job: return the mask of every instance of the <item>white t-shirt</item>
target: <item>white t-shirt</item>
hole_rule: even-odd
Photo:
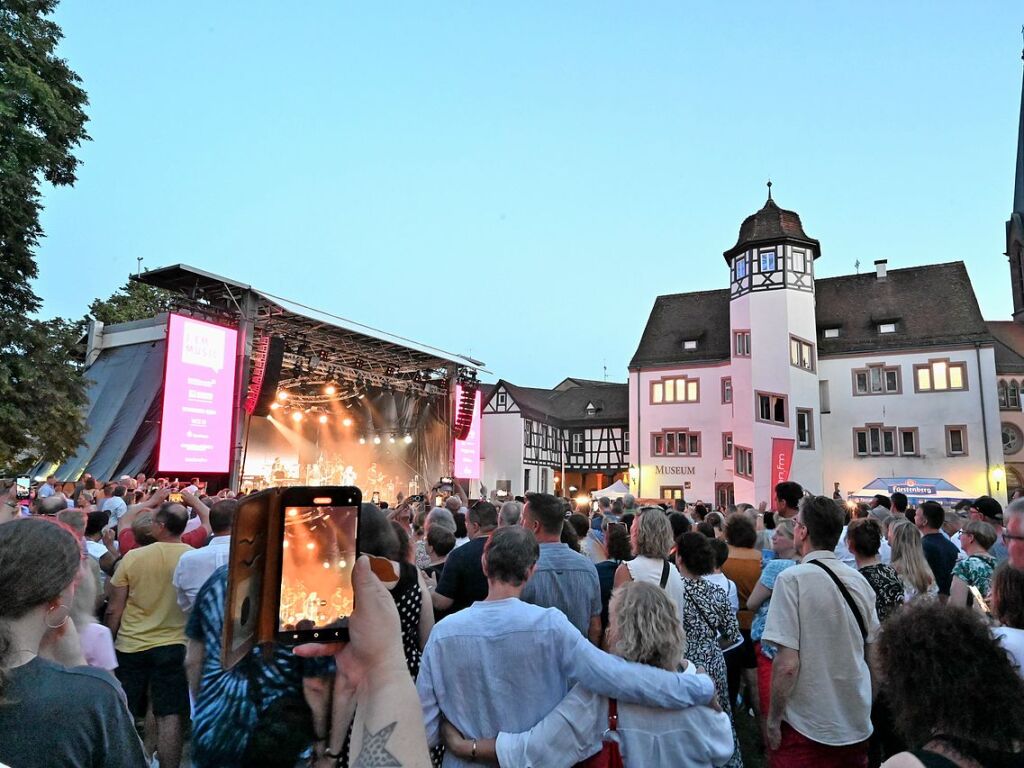
[[[85,544],[87,554],[98,561],[109,552],[106,546],[103,542],[86,539]]]
[[[993,634],[1000,642],[1003,648],[1008,652],[1016,666],[1019,674],[1024,678],[1024,630],[1006,627],[997,627],[992,629]]]
[[[116,526],[121,517],[127,512],[127,505],[122,497],[113,496],[103,501],[100,508],[101,511],[108,511],[110,514],[110,519],[107,527],[111,527]]]

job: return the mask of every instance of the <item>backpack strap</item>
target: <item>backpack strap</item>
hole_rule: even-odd
[[[850,593],[847,588],[833,571],[818,560],[810,560],[809,563],[821,568],[831,579],[837,586],[854,616],[864,642],[867,641],[868,633],[865,623]]]
[[[670,571],[670,567],[669,562],[666,558],[663,563],[662,576],[661,574],[660,585],[661,589],[665,589],[667,585],[669,577]]]

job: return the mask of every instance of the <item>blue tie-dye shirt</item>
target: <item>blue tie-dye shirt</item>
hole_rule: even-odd
[[[302,695],[302,678],[334,674],[324,660],[305,660],[295,656],[283,646],[276,646],[269,662],[265,661],[258,647],[231,669],[225,671],[220,660],[224,624],[228,569],[226,565],[218,568],[200,589],[186,627],[186,637],[203,643],[205,651],[201,674],[200,693],[196,701],[192,723],[192,760],[195,767],[241,768],[243,756],[259,715],[270,703],[286,694]],[[256,692],[249,690],[254,679],[259,690],[259,708],[255,705]]]

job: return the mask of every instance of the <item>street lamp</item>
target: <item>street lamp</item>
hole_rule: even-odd
[[[1005,478],[1005,470],[1001,467],[996,467],[991,470],[991,479],[995,482],[997,494],[1000,491],[1001,485]]]

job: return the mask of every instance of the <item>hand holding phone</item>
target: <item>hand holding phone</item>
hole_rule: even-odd
[[[16,481],[16,499],[26,499],[30,497],[30,478],[26,477],[18,477]]]

